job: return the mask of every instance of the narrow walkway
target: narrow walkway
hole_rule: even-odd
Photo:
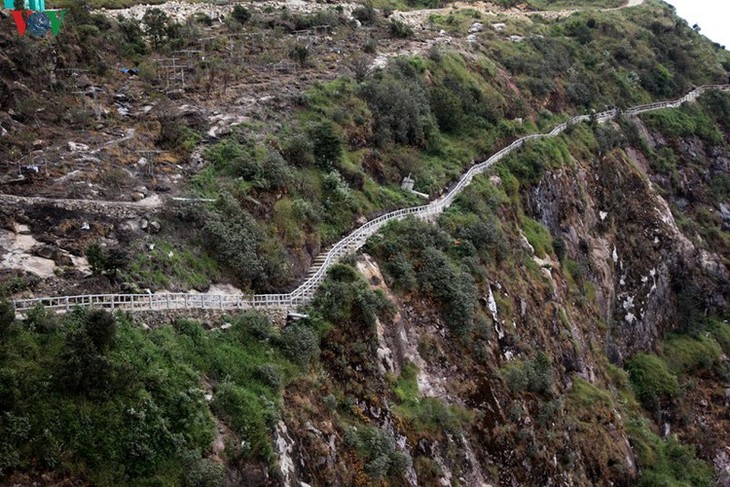
[[[359,250],[368,239],[390,221],[401,220],[409,216],[424,219],[428,219],[438,215],[451,205],[459,193],[478,175],[489,169],[497,162],[523,145],[526,141],[559,135],[570,126],[593,119],[600,123],[613,119],[622,114],[632,116],[654,110],[679,107],[683,103],[692,101],[705,91],[712,89],[730,91],[730,85],[711,85],[698,88],[679,99],[642,105],[621,112],[616,109],[591,115],[578,116],[555,127],[550,133],[529,135],[521,138],[499,151],[483,162],[471,167],[448,194],[423,206],[407,208],[388,213],[366,223],[339,241],[326,252],[318,256],[307,280],[295,290],[287,294],[227,295],[175,293],[150,295],[146,294],[109,294],[21,299],[13,301],[16,312],[21,313],[29,310],[39,304],[57,312],[66,312],[76,306],[104,308],[109,310],[148,311],[175,309],[241,310],[256,309],[287,311],[310,302],[320,284],[324,281],[329,267],[338,262],[345,256]]]

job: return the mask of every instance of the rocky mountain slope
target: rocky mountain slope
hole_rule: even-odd
[[[362,253],[335,267],[302,319],[279,323],[256,313],[193,319],[82,310],[56,317],[40,308],[17,320],[7,302],[0,304],[0,481],[9,485],[578,485],[730,485],[730,358],[730,272],[730,94],[712,91],[684,106],[600,124],[590,120],[554,138],[533,141],[475,180],[436,222],[396,222],[370,239]],[[21,39],[2,29],[1,167],[4,171],[1,242],[0,293],[6,297],[137,291],[200,290],[231,284],[247,291],[282,291],[296,285],[319,250],[368,217],[422,200],[399,187],[403,176],[415,176],[417,190],[436,197],[467,167],[519,136],[549,129],[575,114],[681,96],[694,85],[727,82],[730,54],[700,36],[661,2],[651,0],[626,9],[585,9],[585,2],[563,2],[550,14],[530,14],[545,2],[456,5],[387,5],[259,4],[211,10],[178,24],[151,8],[133,7],[119,19],[74,8],[58,39]],[[182,59],[188,51],[183,88],[162,57]],[[136,65],[136,76],[118,70]]]

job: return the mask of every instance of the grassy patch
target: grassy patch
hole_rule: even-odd
[[[522,216],[522,227],[523,233],[532,247],[533,247],[537,256],[543,258],[552,252],[552,238],[548,230],[540,223],[526,216]]]
[[[415,365],[409,362],[404,367],[394,385],[394,392],[399,403],[395,409],[397,414],[411,425],[417,433],[430,435],[439,434],[458,434],[470,420],[471,416],[468,411],[456,405],[447,405],[437,398],[420,396],[417,383],[418,370]]]
[[[709,332],[701,332],[697,338],[686,335],[672,334],[665,338],[663,354],[672,370],[679,374],[710,372],[717,369],[720,365],[723,352],[722,348]]]
[[[664,360],[654,354],[639,353],[632,358],[627,364],[626,369],[628,370],[631,381],[638,397],[647,409],[652,410],[658,407],[661,402],[671,399],[677,394],[679,387],[677,377],[673,374]]]

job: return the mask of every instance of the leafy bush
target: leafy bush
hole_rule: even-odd
[[[653,354],[639,353],[627,363],[626,368],[637,395],[644,406],[649,410],[653,410],[659,407],[662,403],[672,399],[677,394],[679,386],[677,378],[670,370],[665,361]]]
[[[315,163],[314,145],[310,137],[304,134],[295,134],[283,141],[283,156],[287,162],[295,166],[301,167],[310,166]]]
[[[715,319],[710,321],[708,328],[710,332],[722,349],[726,355],[730,356],[730,325],[726,322]]]
[[[58,370],[58,380],[63,389],[69,393],[92,397],[102,397],[107,394],[112,378],[112,363],[100,353],[90,336],[83,330],[78,330],[67,335],[63,352],[61,355]]]
[[[431,91],[430,100],[431,111],[434,113],[440,129],[445,132],[457,132],[462,126],[464,115],[460,99],[456,93],[444,87],[437,87]]]
[[[546,354],[539,352],[534,360],[530,360],[523,362],[515,361],[505,366],[502,371],[503,377],[508,386],[513,393],[527,391],[540,394],[548,395],[552,392],[554,381],[554,372],[550,361]]]
[[[54,312],[46,308],[41,304],[39,303],[26,313],[26,317],[25,324],[32,329],[43,332],[53,331],[57,324],[57,318]]]
[[[345,437],[346,443],[355,448],[365,462],[365,471],[372,479],[377,480],[390,476],[394,477],[403,475],[411,466],[412,460],[408,454],[397,450],[393,435],[388,431],[366,426],[358,428],[352,428],[347,431]]]
[[[441,302],[444,309],[444,316],[450,330],[458,335],[463,335],[470,331],[474,316],[474,309],[477,297],[477,290],[472,277],[467,273],[453,270],[444,253],[434,248],[426,248],[421,256],[422,260],[418,270],[421,283],[420,287],[424,292],[433,294],[435,298]]]
[[[210,459],[201,457],[200,451],[194,450],[184,453],[182,460],[184,475],[183,487],[216,487],[223,484],[224,476],[224,466]]]
[[[127,268],[129,264],[129,258],[126,252],[120,248],[116,248],[108,249],[99,245],[98,243],[93,242],[86,248],[86,256],[92,269],[92,272],[98,275],[105,274],[111,278],[115,278],[119,272]]]
[[[332,169],[339,163],[342,153],[342,141],[336,130],[335,125],[330,122],[321,122],[309,127],[308,132],[311,143],[311,149],[318,166],[324,169]]]
[[[433,297],[441,307],[446,324],[452,332],[458,335],[465,335],[471,330],[475,313],[477,290],[473,277],[465,270],[452,264],[444,249],[451,250],[454,246],[454,240],[447,234],[431,225],[410,219],[387,226],[385,231],[371,239],[368,244],[368,251],[383,260],[383,266],[389,278],[395,280],[398,286],[409,288],[417,283],[420,291]]]
[[[213,404],[213,409],[223,415],[226,419],[228,424],[242,437],[241,450],[244,456],[249,458],[254,457],[267,458],[272,455],[272,448],[268,433],[277,419],[266,406],[265,398],[248,389],[229,382],[223,382],[216,387]]]
[[[375,135],[377,144],[384,147],[392,142],[424,147],[433,134],[433,124],[427,94],[422,82],[416,73],[412,72],[408,65],[401,64],[391,67],[387,73],[380,73],[373,77],[363,84],[361,94],[366,101],[375,119]]]
[[[113,315],[108,312],[103,310],[96,309],[90,311],[87,315],[85,321],[85,330],[91,341],[99,352],[107,350],[111,345],[114,339],[116,332],[116,321]]]
[[[240,4],[236,4],[233,9],[231,13],[232,18],[233,18],[241,24],[245,24],[251,18],[251,14],[249,10]]]
[[[282,334],[283,349],[286,355],[294,362],[307,369],[311,362],[316,360],[319,354],[319,339],[313,330],[303,325],[293,325],[285,328]]]
[[[406,39],[412,37],[414,33],[411,27],[404,23],[396,19],[390,19],[389,24],[389,29],[392,36],[398,38],[402,39]]]
[[[217,261],[233,271],[242,285],[259,290],[268,290],[288,280],[290,271],[288,266],[286,253],[278,244],[266,239],[266,235],[256,222],[230,194],[222,193],[216,203],[215,208],[210,214],[203,230],[205,244]]]
[[[212,162],[215,168],[225,175],[242,178],[251,182],[252,186],[258,189],[266,191],[285,187],[291,183],[291,174],[282,156],[271,147],[258,145],[248,142],[240,143],[233,140],[225,140],[206,150],[204,154],[206,158]]]
[[[13,305],[8,301],[4,300],[0,300],[0,338],[4,337],[12,323],[14,322],[15,318],[15,313]]]
[[[628,421],[627,428],[633,449],[636,454],[637,463],[641,470],[637,485],[643,487],[651,487],[663,485],[700,486],[708,487],[713,485],[713,470],[711,466],[697,458],[693,447],[681,444],[674,434],[665,441],[659,438],[651,429],[645,419]]]
[[[335,325],[360,326],[370,329],[375,326],[377,315],[387,310],[389,306],[384,295],[373,292],[355,269],[346,265],[339,264],[331,267],[328,273],[328,278],[320,288],[313,304],[324,319]]]
[[[305,67],[310,55],[310,51],[308,47],[304,45],[298,44],[292,48],[292,49],[289,53],[289,57],[298,63],[301,67]]]

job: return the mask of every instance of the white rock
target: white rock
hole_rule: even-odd
[[[474,22],[470,28],[468,32],[473,33],[479,32],[483,30],[483,24],[479,22]]]
[[[88,145],[71,141],[68,142],[68,147],[70,151],[75,152],[89,151],[91,149]]]

